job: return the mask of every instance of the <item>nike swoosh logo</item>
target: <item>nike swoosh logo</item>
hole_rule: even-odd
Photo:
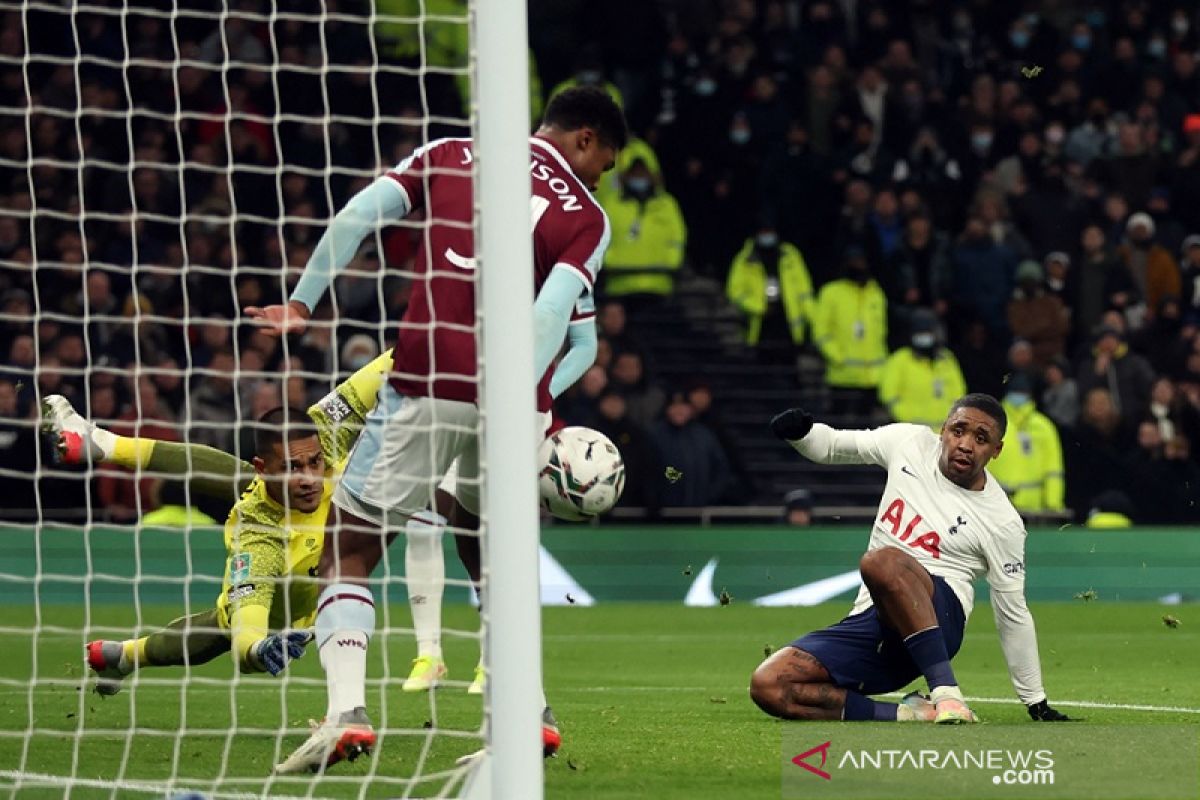
[[[904,473],[914,477],[918,477],[916,474],[908,469],[907,465],[902,465],[901,470]]]

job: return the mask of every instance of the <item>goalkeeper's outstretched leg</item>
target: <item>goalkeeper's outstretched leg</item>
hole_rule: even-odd
[[[231,647],[229,632],[220,628],[217,611],[214,609],[174,620],[163,629],[147,636],[123,641],[109,640],[97,640],[87,643],[85,650],[85,662],[97,677],[95,692],[109,697],[120,692],[122,680],[137,669],[148,666],[180,666],[204,664],[228,652]]]

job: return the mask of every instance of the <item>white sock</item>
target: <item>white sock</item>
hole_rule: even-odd
[[[92,425],[91,430],[90,437],[93,444],[98,447],[102,454],[102,460],[107,461],[111,460],[114,454],[118,437],[114,434],[98,426]]]
[[[375,608],[370,589],[355,584],[339,583],[326,588],[319,597],[316,624],[316,639],[319,649],[321,663],[326,672],[328,699],[326,720],[336,720],[343,712],[366,706],[365,689],[367,653],[370,636],[375,626]]]
[[[433,512],[425,512],[414,517],[407,522],[405,556],[407,589],[419,655],[441,658],[442,652],[440,643],[442,603],[445,583],[445,569],[441,535],[447,522],[445,518]]]
[[[958,685],[944,685],[933,689],[930,694],[930,699],[935,705],[944,700],[952,699],[966,703]]]

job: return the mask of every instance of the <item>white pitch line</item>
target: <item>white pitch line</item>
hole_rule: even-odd
[[[746,687],[714,686],[668,686],[635,685],[631,686],[604,686],[558,687],[552,689],[551,693],[564,693],[670,692],[674,693],[737,692]],[[1053,705],[1100,709],[1164,713],[1200,714],[1200,708],[1143,704],[1106,703],[1086,700],[1066,700],[1054,698]],[[1015,698],[983,697],[965,697],[966,702],[985,704],[1016,704],[1020,702]],[[317,685],[293,685],[286,687],[287,693],[325,693],[325,687]],[[199,692],[218,691],[228,694],[232,687],[208,685],[187,686],[187,692]],[[0,694],[27,694],[30,690],[25,687],[0,687]],[[178,684],[144,684],[144,688],[179,690]],[[33,692],[59,691],[65,684],[49,686],[34,686]],[[879,695],[885,697],[903,697],[900,691]],[[241,684],[240,689],[254,688],[247,684]],[[379,688],[379,681],[372,682],[372,688]],[[0,770],[0,778],[5,774]],[[456,686],[446,688],[453,690]]]
[[[1173,713],[1200,714],[1200,708],[1135,704],[1119,704],[1080,700],[1063,700],[1055,698],[1053,702],[1053,706],[1069,706],[1087,708],[1114,710],[1141,711],[1160,713]],[[975,697],[964,697],[968,703],[994,704],[1018,704],[1019,700],[1012,698]],[[902,693],[894,692],[881,696],[890,697],[903,697]]]

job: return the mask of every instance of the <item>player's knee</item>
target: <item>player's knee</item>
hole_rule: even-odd
[[[777,671],[771,664],[765,662],[755,670],[752,675],[750,685],[750,695],[755,704],[766,713],[778,717],[783,717],[786,704],[783,684]]]
[[[901,574],[901,567],[900,560],[906,555],[892,548],[882,548],[866,552],[860,560],[859,570],[863,580],[870,590],[885,590],[894,585],[899,581]]]

